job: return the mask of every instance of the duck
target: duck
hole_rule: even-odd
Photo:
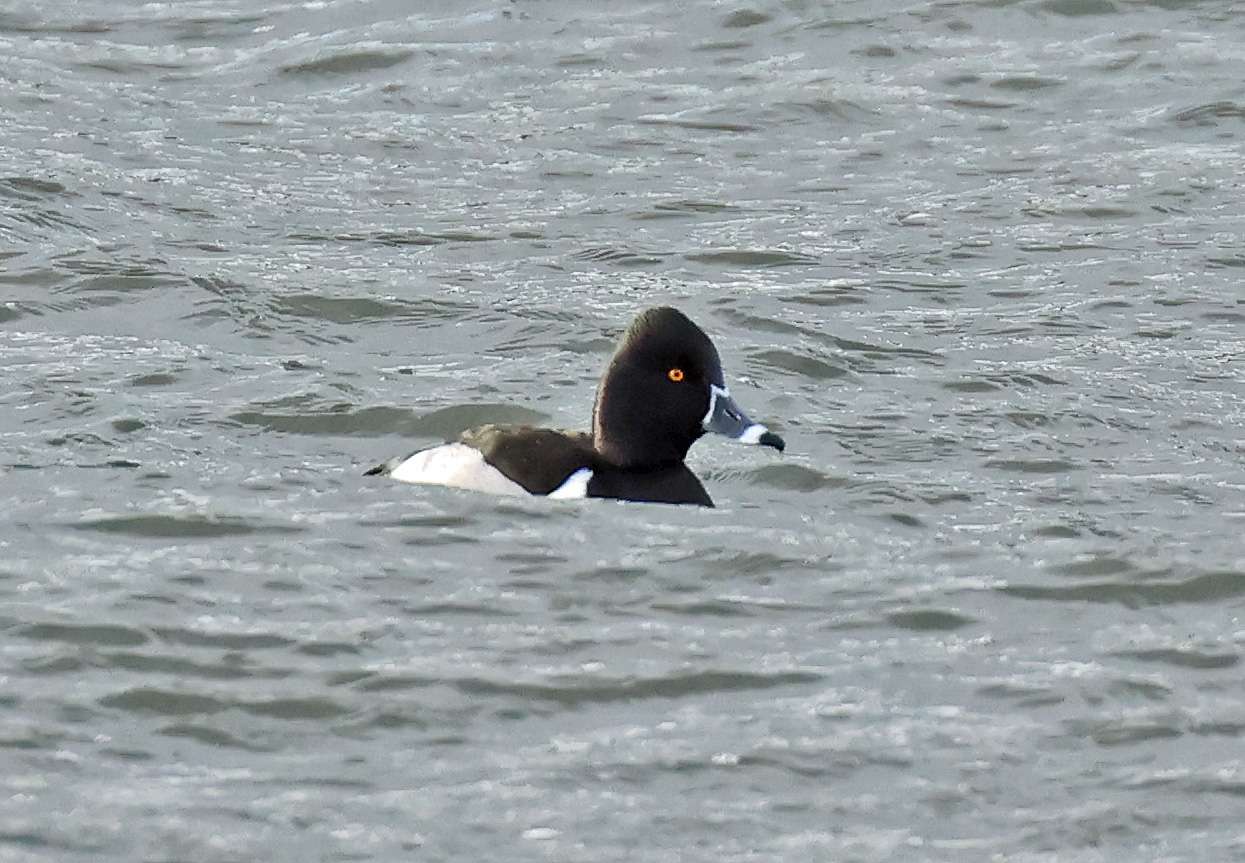
[[[383,476],[406,483],[440,485],[504,495],[533,495],[557,499],[602,498],[638,502],[715,506],[702,483],[684,462],[690,447],[707,432],[745,444],[785,450],[784,439],[748,417],[730,394],[716,347],[706,333],[678,309],[663,306],[647,309],[636,316],[621,337],[596,390],[590,432],[491,424],[466,430],[454,441],[388,460],[366,471],[367,476]]]

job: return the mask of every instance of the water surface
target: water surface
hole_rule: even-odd
[[[0,17],[0,856],[9,861],[491,860],[718,861],[792,860],[1228,861],[1245,852],[1238,807],[1242,794],[1245,429],[1242,171],[1244,20],[1234,3],[1035,2],[668,4],[288,2],[87,3],[11,5]],[[370,464],[486,421],[586,425],[596,378],[629,317],[653,304],[676,304],[714,336],[739,401],[789,441],[784,455],[705,440],[691,456],[718,509],[502,499],[364,480]]]

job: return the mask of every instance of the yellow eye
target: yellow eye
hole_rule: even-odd
[[[668,378],[674,382],[680,382],[684,380],[685,374],[681,368],[676,367],[670,369],[668,372]]]

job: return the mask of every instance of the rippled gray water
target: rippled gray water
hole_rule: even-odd
[[[186,2],[83,1],[0,6],[0,861],[596,860],[601,861],[1228,861],[1244,856],[1245,497],[1245,150],[1245,13],[1232,1],[620,3]],[[740,402],[787,437],[786,456],[705,440],[692,457],[719,509],[513,500],[363,480],[370,463],[488,420],[583,426],[611,343],[635,311],[661,302],[679,306],[715,336]]]

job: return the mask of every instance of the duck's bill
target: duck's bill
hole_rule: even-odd
[[[769,431],[765,425],[751,421],[734,401],[727,390],[711,384],[709,408],[702,423],[705,430],[725,436],[746,444],[768,446],[772,447],[781,452],[785,449],[785,443],[781,437]]]

